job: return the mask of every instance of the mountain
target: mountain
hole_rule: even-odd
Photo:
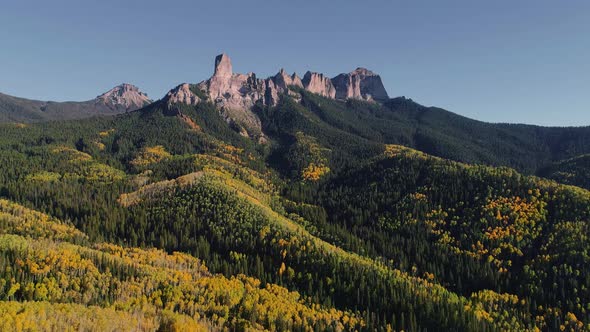
[[[298,131],[313,136],[323,136],[321,140],[325,148],[331,149],[333,158],[351,158],[338,156],[338,152],[348,154],[352,145],[357,147],[355,152],[366,157],[378,152],[378,144],[403,144],[434,155],[459,161],[512,167],[532,175],[550,163],[590,152],[590,127],[555,128],[516,124],[492,124],[469,119],[437,107],[426,107],[404,97],[389,98],[378,75],[364,68],[359,68],[347,74],[341,74],[331,79],[320,73],[307,72],[301,80],[296,74],[288,75],[283,68],[274,76],[260,80],[254,73],[244,74],[234,74],[230,58],[225,53],[216,57],[213,76],[209,79],[196,84],[183,84],[170,91],[163,99],[172,114],[179,110],[181,105],[193,107],[198,104],[212,104],[235,131],[258,142],[269,142],[269,135],[284,142],[296,142]],[[343,150],[336,147],[344,144],[348,145]]]
[[[377,75],[361,68],[331,79],[320,73],[289,74],[284,70],[266,79],[234,72],[228,56],[217,56],[212,77],[199,83],[181,83],[154,104],[116,116],[27,124],[0,124],[0,327],[18,323],[62,329],[65,323],[93,330],[155,330],[386,331],[584,331],[590,322],[590,222],[590,191],[570,184],[583,185],[590,146],[590,127],[565,128],[483,123],[438,108],[424,106],[404,97],[388,98]]]
[[[385,101],[389,99],[388,95],[382,83],[380,76],[365,68],[360,67],[355,70],[347,74],[341,74],[331,79],[336,91],[335,99],[349,99],[374,100]]]
[[[215,59],[214,72],[212,77],[197,84],[181,85],[170,91],[164,99],[171,105],[178,103],[193,105],[201,101],[210,101],[219,109],[224,118],[238,128],[243,135],[255,138],[259,140],[265,140],[261,122],[253,109],[257,106],[275,106],[279,104],[281,95],[290,95],[296,98],[299,94],[290,88],[298,88],[330,98],[346,99],[379,100],[387,99],[387,94],[382,84],[379,76],[365,69],[360,68],[348,74],[342,74],[335,79],[339,86],[334,85],[331,79],[319,73],[307,72],[301,80],[297,74],[288,75],[283,68],[274,76],[264,79],[260,79],[253,73],[244,74],[234,73],[231,60],[227,54],[220,54]],[[337,97],[337,87],[340,91]]]
[[[125,111],[132,111],[143,107],[152,102],[145,93],[141,92],[135,85],[124,83],[119,85],[97,97],[94,101],[98,104],[103,104],[114,111],[124,110]]]
[[[92,100],[80,102],[59,102],[30,100],[11,96],[0,93],[0,122],[19,122],[26,123],[59,120],[65,120],[85,118],[94,116],[113,115],[135,110],[147,105],[152,102],[146,95],[133,85],[125,83],[117,86]]]

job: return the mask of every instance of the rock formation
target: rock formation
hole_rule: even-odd
[[[202,100],[192,92],[188,83],[184,83],[169,91],[168,93],[164,99],[170,104],[179,103],[190,105],[196,105]]]
[[[304,88],[312,93],[316,93],[325,97],[334,99],[336,94],[336,90],[330,79],[322,74],[308,71],[305,75],[302,81]]]
[[[114,109],[134,110],[146,106],[152,102],[145,93],[141,92],[135,85],[124,83],[117,86],[101,95],[96,98],[96,103],[102,103]]]
[[[225,53],[216,57],[215,61],[214,74],[210,79],[202,82],[197,85],[201,90],[206,91],[212,101],[219,107],[244,110],[249,109],[264,96],[264,82],[257,79],[254,73],[243,74],[233,73],[232,66],[230,58]]]
[[[376,100],[384,100],[388,98],[379,76],[364,68],[358,68],[351,73],[338,75],[332,80],[323,74],[308,71],[301,80],[295,73],[289,76],[283,68],[275,75],[265,79],[258,79],[254,73],[242,74],[233,72],[231,60],[227,54],[220,54],[215,59],[214,72],[212,77],[195,85],[183,84],[170,91],[165,98],[169,105],[176,103],[182,103],[190,105],[197,105],[205,98],[216,106],[223,117],[244,136],[256,137],[260,140],[264,139],[260,120],[253,110],[256,105],[265,106],[276,106],[279,102],[282,95],[289,94],[297,100],[301,100],[301,94],[290,89],[290,87],[301,88],[328,98],[337,99],[344,99],[353,98],[371,101]],[[196,89],[203,93],[195,94]]]
[[[233,72],[231,60],[227,54],[220,54],[215,59],[214,73],[211,78],[197,84],[196,88],[204,92],[219,109],[232,113],[237,110],[249,113],[255,104],[273,106],[277,105],[281,94],[290,94],[289,87],[298,87],[325,97],[342,100],[351,98],[371,101],[374,100],[379,101],[388,99],[387,93],[382,83],[380,76],[364,68],[359,68],[347,74],[341,74],[331,79],[320,73],[308,71],[301,80],[295,73],[289,76],[283,68],[274,76],[264,79],[258,79],[254,73],[242,74]],[[201,99],[192,92],[189,85],[185,84],[178,87],[168,93],[167,98],[170,102],[180,102],[192,105],[197,104]],[[252,118],[253,114],[246,114],[244,118]]]
[[[214,76],[219,77],[231,77],[233,73],[232,67],[231,60],[224,52],[223,54],[219,55],[215,58],[215,61]]]
[[[284,69],[281,69],[276,75],[265,80],[266,89],[265,100],[266,105],[274,106],[278,103],[280,94],[289,94],[289,87],[296,87],[303,88],[303,84],[301,80],[296,73],[291,74],[293,75],[288,75]]]
[[[380,76],[364,68],[357,68],[357,69],[347,74],[341,74],[333,78],[332,81],[336,90],[336,99],[347,99],[376,100],[380,101],[389,99],[387,93],[382,83]]]
[[[272,81],[276,84],[277,88],[281,89],[285,92],[287,90],[289,86],[293,86],[303,88],[303,84],[301,79],[298,77],[296,73],[291,74],[293,75],[288,75],[284,69],[281,69],[278,74],[271,78]]]
[[[233,73],[230,57],[225,54],[220,54],[215,60],[214,75],[209,79],[197,84],[197,88],[205,92],[213,103],[217,106],[221,113],[227,121],[239,127],[242,134],[248,133],[251,136],[258,136],[262,135],[260,119],[253,113],[252,108],[257,102],[264,101],[266,87],[264,81],[257,79],[254,73],[242,74]]]

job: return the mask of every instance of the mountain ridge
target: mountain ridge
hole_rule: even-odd
[[[332,79],[320,73],[307,72],[302,79],[295,73],[288,75],[282,67],[277,74],[264,79],[259,79],[253,71],[246,74],[234,73],[231,58],[227,54],[223,53],[215,57],[213,74],[210,78],[195,84],[192,90],[184,83],[169,91],[163,99],[170,106],[176,103],[191,105],[207,100],[214,104],[228,123],[233,123],[243,135],[251,137],[264,141],[265,139],[260,118],[255,113],[254,108],[258,105],[272,107],[279,105],[280,97],[287,94],[297,98],[298,93],[291,88],[299,88],[333,99],[356,99],[370,101],[387,99],[388,95],[378,75],[364,68],[359,68],[347,74],[341,74]],[[337,84],[333,84],[334,79]]]
[[[67,120],[80,119],[94,116],[113,115],[135,110],[143,107],[152,102],[145,93],[141,92],[136,86],[126,83],[122,83],[90,100],[84,101],[67,101],[61,102],[36,100],[18,97],[0,93],[0,122],[21,122],[25,123],[61,120]]]

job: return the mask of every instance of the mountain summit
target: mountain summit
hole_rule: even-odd
[[[232,73],[232,66],[230,58],[224,53],[219,55],[215,58],[215,65],[214,76],[225,77],[231,77]]]
[[[204,99],[211,101],[218,109],[227,122],[231,122],[242,129],[241,133],[248,136],[262,137],[260,120],[253,110],[254,105],[271,106],[276,106],[282,95],[289,94],[300,100],[300,94],[295,90],[301,88],[328,98],[341,100],[352,99],[357,99],[369,101],[384,101],[388,99],[388,95],[378,75],[365,68],[359,68],[347,74],[341,74],[332,79],[324,74],[308,71],[302,79],[294,72],[291,76],[283,69],[273,76],[260,80],[253,71],[246,74],[234,73],[230,57],[224,53],[215,57],[213,76],[208,79],[197,84],[184,83],[171,90],[164,99],[170,107],[177,103],[195,105]]]
[[[131,84],[123,83],[100,95],[95,99],[97,102],[101,102],[113,109],[117,109],[122,108],[126,111],[133,110],[143,107],[152,102],[147,95],[139,90],[139,88]]]
[[[376,100],[383,101],[389,99],[388,95],[382,83],[380,76],[365,68],[360,67],[355,70],[347,74],[341,74],[333,78],[331,82],[335,85],[337,99],[349,99]]]
[[[206,94],[219,108],[244,110],[250,108],[258,102],[264,105],[275,106],[278,102],[280,94],[288,93],[291,86],[300,88],[329,98],[342,100],[349,99],[358,99],[370,101],[384,101],[388,99],[388,95],[382,83],[380,76],[365,68],[358,68],[350,73],[338,75],[332,79],[321,73],[308,71],[302,79],[295,73],[289,76],[283,68],[274,76],[264,79],[258,79],[255,73],[242,74],[234,73],[230,57],[224,53],[215,57],[214,73],[212,77],[197,84],[198,89]],[[186,96],[186,88],[181,90],[179,86],[169,92],[166,99],[174,101],[187,100],[192,104],[197,96]],[[182,97],[174,96],[174,91],[182,91]]]
[[[39,122],[57,120],[66,120],[86,118],[96,116],[111,115],[118,114],[138,109],[148,105],[151,101],[146,94],[142,92],[134,85],[124,83],[115,87],[93,99],[87,101],[75,102],[62,102],[31,100],[2,94],[0,92],[0,122]]]

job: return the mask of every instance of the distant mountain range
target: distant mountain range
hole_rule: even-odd
[[[124,83],[119,85],[91,100],[79,102],[61,102],[32,100],[8,95],[0,93],[0,122],[21,122],[25,123],[58,120],[65,120],[78,119],[96,116],[120,114],[126,112],[135,110],[145,106],[152,102],[145,93],[141,92],[136,86]]]

